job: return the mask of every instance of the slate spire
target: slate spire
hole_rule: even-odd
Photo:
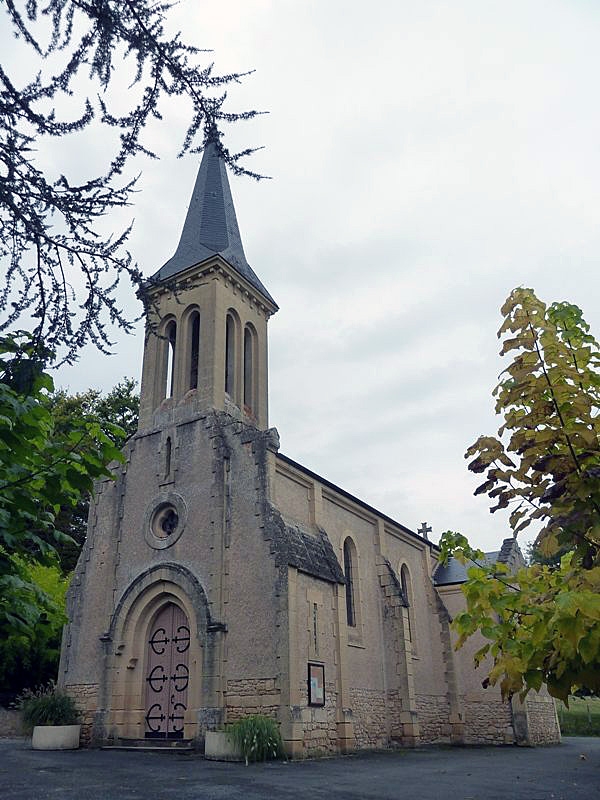
[[[169,278],[217,254],[226,261],[270,302],[276,303],[247,262],[244,252],[224,161],[219,155],[215,140],[216,134],[208,133],[201,162],[178,247],[175,253],[152,278],[159,281]]]

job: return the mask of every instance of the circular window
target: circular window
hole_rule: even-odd
[[[173,534],[176,530],[179,524],[179,516],[174,506],[170,504],[163,504],[156,509],[151,524],[152,532],[158,539],[165,539]]]
[[[149,510],[146,516],[145,531],[145,537],[148,544],[155,549],[161,549],[171,546],[181,535],[184,529],[187,511],[184,501],[179,495],[169,493],[161,495],[155,503]]]

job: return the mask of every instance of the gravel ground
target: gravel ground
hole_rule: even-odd
[[[300,762],[272,763],[248,766],[206,761],[200,755],[169,752],[86,750],[56,752],[33,751],[26,740],[0,740],[0,783],[2,800],[113,800],[220,800],[224,798],[250,800],[300,798],[311,800],[447,800],[600,800],[600,738],[567,738],[561,745],[535,749],[511,747],[452,748],[448,747],[377,753]]]

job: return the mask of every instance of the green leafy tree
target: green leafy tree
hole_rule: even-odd
[[[526,559],[529,564],[538,564],[547,565],[554,568],[558,568],[563,556],[571,550],[567,547],[560,547],[555,553],[548,555],[544,555],[534,541],[528,543],[525,549]]]
[[[136,390],[137,382],[133,379],[125,377],[105,395],[98,389],[91,388],[82,393],[70,394],[64,389],[54,392],[49,398],[50,407],[54,416],[55,425],[58,430],[63,430],[68,426],[72,415],[96,420],[104,432],[111,437],[115,445],[120,448],[137,430],[139,414],[139,395]]]
[[[61,429],[56,425],[48,395],[54,390],[52,380],[44,371],[44,361],[48,354],[24,334],[0,338],[0,639],[5,639],[16,631],[30,635],[39,619],[40,589],[20,566],[20,561],[46,563],[53,557],[55,544],[68,541],[68,537],[55,528],[56,517],[62,507],[75,506],[82,495],[92,490],[94,479],[110,475],[109,462],[123,457],[108,434],[97,421],[73,415]]]
[[[475,494],[486,494],[493,502],[491,511],[510,508],[510,523],[515,536],[532,524],[539,526],[535,548],[549,562],[563,551],[559,564],[535,563],[509,576],[503,564],[483,566],[483,553],[471,547],[463,535],[447,531],[441,540],[443,558],[453,556],[470,565],[464,591],[468,608],[453,622],[459,634],[458,645],[478,630],[488,640],[476,655],[477,663],[490,656],[493,663],[488,679],[492,685],[499,681],[504,696],[546,685],[552,695],[566,700],[578,688],[600,690],[600,449],[598,412],[600,405],[600,352],[579,307],[563,302],[546,307],[530,289],[514,289],[502,309],[504,320],[498,335],[503,339],[501,354],[512,358],[494,392],[497,413],[504,419],[497,436],[482,436],[467,450],[470,471],[486,474]]]
[[[130,378],[124,378],[111,391],[104,395],[97,389],[89,389],[82,393],[70,394],[65,390],[56,391],[48,399],[54,419],[55,431],[64,432],[68,429],[74,416],[80,419],[97,422],[105,434],[113,441],[114,445],[120,449],[137,430],[139,411],[139,395],[136,390],[137,382]],[[55,529],[65,534],[70,538],[55,544],[61,568],[66,575],[74,569],[86,536],[90,496],[89,492],[82,492],[75,504],[62,505],[55,519],[53,529],[46,533],[40,533],[43,538],[53,537]]]
[[[11,700],[24,689],[43,685],[56,677],[58,666],[63,625],[66,621],[65,599],[69,581],[55,561],[45,565],[25,560],[17,556],[11,556],[14,573],[22,583],[13,590],[10,601],[21,605],[25,602],[30,610],[29,624],[26,629],[22,626],[4,626],[0,640],[0,697]]]

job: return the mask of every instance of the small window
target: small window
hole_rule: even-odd
[[[353,544],[350,539],[346,539],[343,549],[344,571],[346,582],[346,601],[347,623],[349,627],[356,627],[356,614],[355,599],[353,551]]]
[[[164,477],[169,478],[171,471],[172,447],[171,437],[169,436],[166,441],[165,454],[165,473]]]

